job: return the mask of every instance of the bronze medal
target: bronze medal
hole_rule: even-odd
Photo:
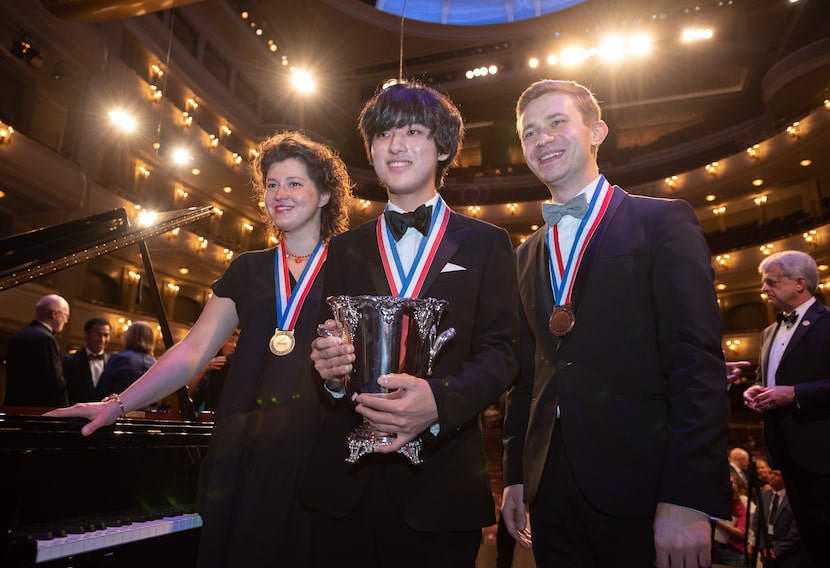
[[[563,306],[555,306],[549,320],[549,329],[552,334],[558,337],[564,336],[570,332],[574,326],[575,322],[575,316],[570,303]]]
[[[269,348],[274,355],[281,356],[285,356],[293,351],[295,344],[295,340],[293,330],[281,330],[277,329],[269,342]]]

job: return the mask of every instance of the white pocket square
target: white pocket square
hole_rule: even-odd
[[[442,268],[441,273],[453,272],[458,271],[465,271],[466,269],[465,267],[451,263],[448,263]]]

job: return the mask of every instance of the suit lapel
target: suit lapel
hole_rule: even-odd
[[[574,312],[578,315],[578,308],[594,258],[602,242],[603,237],[615,214],[627,195],[622,189],[617,186],[612,187],[613,194],[606,210],[591,240],[580,264],[574,285],[572,296],[572,301]]]
[[[798,324],[784,352],[781,357],[781,362],[787,357],[809,331],[815,323],[824,313],[823,305],[816,300],[807,310]]]
[[[362,226],[365,229],[363,238],[366,242],[361,246],[364,246],[366,251],[370,251],[367,256],[376,255],[378,261],[374,262],[370,261],[365,263],[367,269],[371,280],[373,289],[378,291],[378,295],[391,295],[391,288],[387,280],[383,267],[382,258],[376,232],[378,220],[372,223],[367,223]]]
[[[457,213],[451,212],[447,228],[445,232],[429,268],[421,290],[421,297],[423,297],[425,291],[429,289],[443,269],[459,248],[471,231],[470,227],[464,226],[461,219]]]
[[[761,351],[762,355],[761,362],[761,376],[763,380],[763,386],[767,386],[767,376],[770,353],[773,338],[777,329],[778,324],[773,324],[765,329],[762,335],[762,346]]]

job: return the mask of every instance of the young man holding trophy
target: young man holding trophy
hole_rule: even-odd
[[[379,377],[366,376],[385,396],[352,387],[357,371],[373,368],[363,360],[377,359],[380,346],[360,330],[366,323],[326,321],[312,347],[312,358],[333,404],[312,454],[301,497],[313,512],[314,566],[474,567],[483,527],[495,524],[493,501],[484,460],[478,415],[510,385],[516,375],[519,328],[517,279],[509,238],[505,230],[452,212],[437,191],[460,148],[464,132],[461,115],[449,99],[427,86],[401,81],[379,92],[365,106],[358,120],[368,156],[390,199],[384,215],[331,240],[323,297],[337,296],[349,302],[377,303],[380,312],[403,303],[441,302],[426,327],[418,310],[381,326],[385,329],[409,323],[389,358],[394,364]],[[384,435],[356,454],[348,448],[361,424]],[[398,363],[411,348],[428,353],[428,363],[413,367]]]

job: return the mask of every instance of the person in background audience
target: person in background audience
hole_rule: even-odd
[[[103,317],[93,317],[85,322],[84,327],[85,347],[71,354],[65,355],[62,363],[64,376],[67,386],[69,404],[101,400],[94,395],[94,390],[97,385],[107,359],[105,351],[110,340],[111,330],[111,324]]]
[[[156,362],[154,355],[156,337],[152,326],[146,322],[138,321],[131,324],[124,334],[125,350],[114,354],[108,358],[94,391],[95,399],[99,400],[113,393],[120,393],[134,382]]]
[[[200,475],[197,509],[203,520],[197,564],[200,568],[264,567],[269,566],[306,567],[311,551],[309,517],[296,496],[324,412],[318,380],[310,374],[309,346],[316,333],[322,301],[322,279],[329,238],[347,229],[352,185],[345,164],[328,147],[296,132],[280,132],[266,139],[250,166],[256,201],[264,201],[268,226],[278,239],[277,247],[239,254],[212,288],[214,292],[188,334],[160,357],[159,362],[124,392],[107,398],[107,402],[76,405],[52,415],[88,417],[82,432],[86,436],[131,410],[141,408],[177,390],[207,365],[234,330],[240,328],[238,344],[217,411],[210,444]]]
[[[744,486],[748,486],[748,479],[747,475],[750,465],[750,455],[748,451],[741,447],[733,447],[729,453],[729,465],[731,470],[739,474],[744,482]]]
[[[819,568],[827,565],[827,563],[817,564],[809,562],[802,543],[798,528],[785,487],[785,483],[780,470],[771,470],[769,477],[770,489],[764,490],[761,494],[761,502],[760,507],[764,513],[763,517],[764,521],[763,526],[758,527],[758,537],[760,557],[765,568]],[[758,521],[754,518],[753,525],[757,526]],[[830,543],[824,543],[825,551]],[[825,562],[830,556],[824,555]]]
[[[732,488],[732,513],[731,520],[716,519],[715,524],[714,545],[712,555],[712,562],[724,565],[742,567],[746,566],[745,547],[745,542],[747,523],[747,508],[748,504],[747,487],[742,478],[737,472],[731,471],[730,476]]]
[[[217,354],[200,373],[189,382],[188,388],[195,407],[197,411],[213,411],[217,409],[220,395],[227,377],[232,359],[238,342],[239,330],[237,329],[225,341]]]
[[[758,267],[763,280],[761,289],[778,313],[777,321],[763,331],[757,382],[744,392],[744,401],[748,408],[763,414],[765,445],[770,467],[782,470],[788,498],[810,561],[814,566],[827,566],[830,539],[830,371],[830,310],[815,299],[819,278],[816,262],[808,253],[790,250],[777,253],[765,258]]]
[[[67,406],[68,400],[61,362],[60,348],[54,335],[61,332],[69,320],[70,310],[68,302],[62,296],[50,294],[41,298],[36,304],[34,320],[14,334],[6,345],[6,387],[5,406],[51,407]]]

